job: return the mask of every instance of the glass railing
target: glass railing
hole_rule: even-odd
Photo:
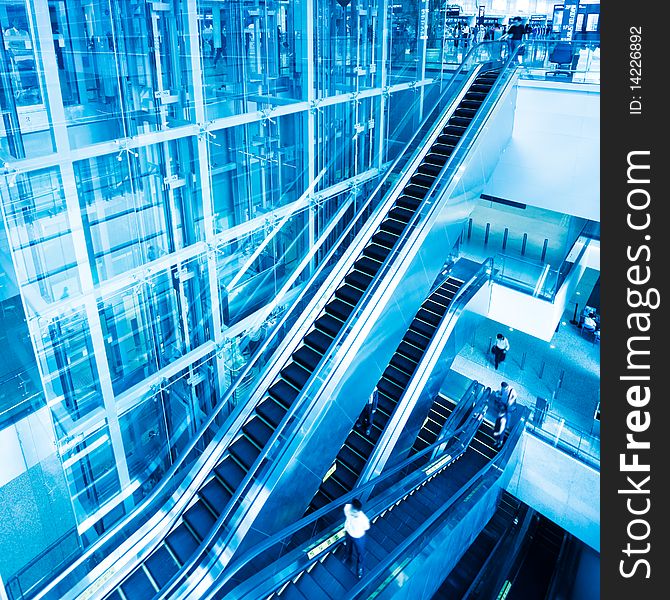
[[[135,540],[150,539],[174,523],[178,515],[170,515],[168,519],[164,518],[177,503],[211,458],[214,448],[205,449],[212,440],[220,441],[230,425],[242,418],[247,402],[257,387],[248,383],[248,375],[256,368],[259,373],[255,381],[262,381],[276,363],[275,351],[281,353],[302,337],[304,330],[329,298],[329,292],[350,267],[349,262],[339,263],[358,234],[365,230],[356,247],[362,249],[368,237],[375,231],[394,199],[386,194],[406,173],[407,168],[423,146],[424,139],[433,129],[442,112],[451,105],[476,66],[496,60],[499,64],[504,53],[504,44],[491,42],[473,48],[454,75],[436,103],[366,201],[360,205],[357,214],[342,232],[305,287],[258,348],[254,356],[238,373],[236,382],[231,385],[217,408],[203,425],[199,433],[185,447],[182,453],[150,495],[128,516],[92,545],[37,596],[41,598],[60,598],[83,582],[90,586],[107,571],[106,567],[116,564],[121,556],[137,559],[142,552]],[[372,286],[371,296],[396,256],[398,251],[387,257],[386,268],[381,270]],[[315,378],[301,398],[312,398],[323,380]],[[351,319],[330,354],[333,356],[355,319]],[[226,408],[231,398],[236,398],[237,408],[226,420]],[[237,396],[239,383],[244,383],[247,391]],[[39,582],[23,594],[32,597]],[[293,424],[294,413],[285,422],[287,426]],[[242,486],[246,493],[252,474]],[[414,111],[408,111],[406,119],[414,118]],[[378,209],[386,198],[386,210]],[[265,460],[274,460],[275,456],[264,456]],[[462,144],[461,158],[467,151]],[[323,373],[330,373],[332,363]],[[421,99],[417,99],[415,109],[419,107]],[[295,402],[294,409],[299,408],[300,402]],[[242,495],[242,488],[235,497]]]
[[[503,254],[495,254],[494,259],[494,280],[505,286],[548,301],[553,303],[562,286],[573,271],[574,265],[579,264],[585,256],[591,241],[591,237],[580,234],[563,261],[558,268],[553,268],[550,264]],[[584,227],[589,227],[588,223]]]
[[[272,536],[233,560],[207,592],[206,599],[226,597],[233,587],[242,584],[232,595],[236,597],[251,589],[267,583],[279,566],[286,568],[286,561],[292,563],[293,572],[305,567],[324,553],[332,550],[344,537],[342,522],[342,507],[356,497],[366,504],[366,514],[372,519],[420,486],[425,480],[438,474],[446,469],[464,453],[476,431],[486,406],[480,403],[476,406],[466,403],[472,418],[450,434],[449,440],[441,439],[386,471]],[[445,452],[438,452],[447,441]]]
[[[463,91],[463,82],[475,79],[478,65],[486,64],[492,68],[499,67],[502,71],[471,125],[454,150],[449,160],[420,207],[406,227],[404,232],[369,285],[365,294],[338,333],[316,371],[312,374],[284,418],[283,422],[270,439],[256,461],[255,465],[263,465],[266,473],[275,465],[291,457],[284,457],[284,449],[290,446],[295,431],[300,431],[300,423],[308,418],[320,391],[332,375],[342,357],[340,350],[356,325],[365,321],[364,314],[370,306],[378,301],[378,292],[396,265],[412,252],[412,234],[449,187],[454,175],[466,168],[466,158],[493,106],[497,103],[499,90],[506,85],[511,74],[504,69],[505,44],[489,43],[475,47],[452,78],[449,85],[433,106],[431,112],[417,131],[407,150],[397,160],[372,197],[380,194],[385,200],[377,203],[384,206],[377,215],[365,224],[366,233],[347,248],[351,260],[337,266],[342,277],[361,253],[368,240],[395,201],[396,195],[393,185],[398,181],[408,180],[421,156],[425,140],[438,132],[443,125],[442,117],[458,104],[458,94]],[[188,571],[199,560],[198,573],[202,576],[209,572],[210,564],[222,569],[241,542],[241,537],[237,532],[247,527],[254,504],[264,494],[263,475],[251,470],[241,483],[228,506],[228,510],[219,518],[208,539],[201,544],[202,554],[183,567],[182,572]],[[226,521],[226,539],[219,539],[220,529]],[[235,509],[239,509],[243,499],[244,508],[236,513],[234,520],[228,520]],[[192,573],[189,582],[192,590],[198,583]]]
[[[587,41],[531,40],[524,43],[518,60],[520,64],[520,78],[524,79],[560,81],[573,83],[600,84],[600,43],[596,41]]]
[[[600,438],[551,411],[548,404],[541,403],[535,406],[526,428],[535,436],[597,470],[600,468]]]

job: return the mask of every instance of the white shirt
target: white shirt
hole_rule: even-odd
[[[363,511],[358,511],[353,508],[351,504],[346,504],[344,508],[345,520],[345,531],[353,538],[360,538],[364,536],[366,531],[370,528],[370,523],[368,518]]]
[[[505,351],[508,351],[510,347],[509,343],[506,337],[502,339],[497,339],[496,342],[496,346],[501,349]]]

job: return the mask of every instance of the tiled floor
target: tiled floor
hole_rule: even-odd
[[[538,339],[524,333],[507,328],[494,321],[486,320],[473,332],[471,340],[461,350],[452,365],[452,374],[445,379],[443,390],[447,395],[457,393],[465,387],[461,375],[468,380],[476,380],[494,390],[499,389],[501,381],[507,381],[518,391],[518,403],[534,408],[538,397],[549,401],[549,411],[542,427],[549,435],[553,435],[594,457],[599,457],[599,422],[593,418],[600,399],[599,391],[600,373],[600,344],[582,336],[578,327],[569,322],[573,315],[567,311],[550,343]],[[489,351],[497,332],[501,332],[508,338],[511,347],[505,361],[495,371],[492,355]]]

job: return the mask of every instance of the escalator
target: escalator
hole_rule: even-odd
[[[362,581],[356,576],[354,566],[348,563],[340,525],[314,536],[311,542],[294,543],[295,536],[302,539],[304,531],[314,531],[315,522],[343,521],[342,504],[354,497],[354,492],[345,495],[341,501],[319,510],[311,516],[314,520],[287,532],[285,539],[281,534],[249,555],[239,558],[240,566],[223,581],[219,581],[205,598],[209,600],[267,598],[298,600],[354,598],[360,592],[368,573],[377,576],[387,568],[392,569],[396,576],[408,562],[392,554],[417,539],[420,544],[430,543],[429,531],[444,518],[445,507],[457,511],[482,488],[485,476],[491,474],[491,468],[504,459],[497,467],[502,468],[520,438],[525,417],[516,421],[513,429],[500,452],[486,442],[491,439],[492,425],[489,421],[478,422],[472,421],[451,441],[446,452],[433,458],[427,466],[417,469],[416,462],[435,450],[436,444],[407,459],[409,474],[389,488],[388,481],[379,482],[379,487],[389,492],[367,501],[364,509],[370,518],[371,526],[366,536],[365,573]],[[269,566],[264,565],[263,557],[275,554],[272,543],[286,553]],[[361,495],[372,485],[372,481],[355,490]],[[459,438],[463,445],[462,454],[454,448]],[[397,472],[387,474],[392,479],[397,479]]]
[[[522,559],[503,587],[507,600],[524,600],[530,598],[546,599],[554,573],[559,561],[559,556],[568,534],[559,526],[541,514],[535,513],[532,526],[528,534],[528,542],[522,555]]]
[[[361,429],[354,427],[342,446],[332,466],[329,470],[332,474],[323,481],[307,509],[307,514],[329,503],[352,489],[356,484],[369,458],[394,412],[434,335],[452,300],[463,284],[463,280],[450,275],[422,304],[377,385],[379,393],[377,408],[369,437]]]
[[[427,416],[410,451],[410,455],[415,454],[436,443],[440,437],[445,435],[444,428],[449,419],[453,415],[458,419],[453,425],[453,431],[463,426],[471,414],[465,405],[461,405],[458,415],[455,415],[457,404],[442,394],[437,394],[430,408]],[[485,455],[489,454],[487,448],[493,445],[493,437],[484,431],[488,428],[481,428],[471,443],[474,450]],[[472,386],[464,396],[460,403],[472,402],[473,407],[481,394],[488,403],[491,392],[490,388],[485,388]]]
[[[431,600],[462,600],[478,597],[473,591],[481,574],[494,561],[497,554],[505,550],[503,543],[508,536],[513,536],[529,507],[507,492],[503,492],[498,507],[490,520],[463,555],[439,588],[433,595]]]
[[[151,553],[105,597],[111,600],[130,600],[150,598],[165,592],[216,530],[220,530],[231,511],[242,488],[248,483],[263,460],[263,454],[274,439],[301,392],[340,332],[414,216],[497,79],[501,69],[491,69],[478,74],[441,132],[424,156],[352,266],[308,331],[257,403],[249,413],[188,505],[168,532],[157,544]],[[439,320],[439,315],[432,311],[446,308],[432,299],[428,307],[423,307],[417,314],[418,322],[409,337],[414,343],[421,345]],[[392,401],[394,387],[408,379],[405,369],[411,368],[411,348],[410,356],[398,357],[386,374],[388,384],[385,392]]]

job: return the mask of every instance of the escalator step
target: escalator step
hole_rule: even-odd
[[[313,580],[311,574],[304,571],[302,575],[295,585],[302,595],[309,599],[321,598],[326,599],[331,597],[330,595],[326,594],[324,590]]]
[[[298,589],[294,584],[286,587],[285,590],[277,597],[283,600],[310,600],[309,598],[304,596]]]
[[[436,325],[425,321],[423,319],[415,318],[415,320],[411,323],[410,327],[410,331],[417,333],[423,336],[426,340],[426,346],[432,338],[435,332]],[[417,317],[419,316],[417,312]]]
[[[447,124],[457,126],[463,128],[467,128],[471,121],[471,118],[466,118],[459,116],[452,116]]]
[[[416,314],[416,318],[420,319],[420,320],[433,325],[436,326],[440,323],[441,319],[441,315],[433,313],[425,308],[421,308]]]
[[[452,136],[456,139],[460,139],[465,131],[465,127],[459,126],[451,123],[451,120],[444,128],[442,133],[448,137]]]
[[[124,580],[120,587],[124,595],[127,600],[142,600],[148,598],[152,598],[156,593],[155,587],[154,587],[145,571],[140,567],[135,570],[131,575]]]
[[[435,176],[418,173],[410,178],[410,182],[424,187],[430,188],[433,184],[435,180]]]
[[[400,354],[396,353],[391,360],[390,364],[396,367],[411,376],[414,372],[417,366],[417,363],[408,359]]]
[[[352,570],[346,566],[343,561],[346,554],[346,549],[344,546],[340,546],[335,553],[328,556],[322,564],[331,574],[334,580],[336,580],[347,589],[351,589],[358,581],[358,580]],[[340,597],[344,598],[347,594],[342,594]]]
[[[319,491],[317,491],[310,503],[310,505],[307,513],[316,511],[325,506],[332,501]]]
[[[432,176],[436,179],[442,170],[442,168],[436,165],[424,162],[417,168],[418,172],[423,174]]]
[[[328,336],[319,330],[313,330],[305,336],[304,343],[322,354],[324,354],[332,344],[333,338]]]
[[[259,447],[263,448],[271,437],[274,431],[269,425],[258,416],[254,415],[250,420],[245,423],[242,429],[245,434]]]
[[[360,474],[365,466],[365,458],[358,454],[349,446],[345,444],[338,454],[338,460],[347,465],[353,471]]]
[[[400,236],[406,227],[406,223],[401,222],[388,218],[381,223],[380,228],[383,231],[389,232],[391,234],[396,236]]]
[[[417,208],[421,205],[421,200],[411,196],[401,195],[396,201],[396,205],[401,208],[409,210],[413,213],[415,213]]]
[[[364,291],[368,288],[369,285],[372,280],[371,276],[364,273],[356,270],[352,270],[345,278],[346,282]]]
[[[417,199],[423,199],[427,194],[429,190],[428,188],[409,183],[403,190],[403,194],[413,197]],[[431,151],[433,150],[431,147]]]
[[[416,212],[397,206],[396,206],[388,212],[388,217],[400,222],[404,223],[408,223]]]
[[[415,327],[415,321],[411,324],[403,339],[407,342],[423,351],[426,349],[434,332],[434,328],[430,328],[430,326],[416,320],[417,327]],[[420,328],[425,331],[429,331],[428,337],[418,329]]]
[[[335,292],[335,296],[340,299],[353,306],[357,305],[364,292],[355,287],[349,285],[345,283],[344,285],[338,288]]]
[[[445,165],[449,158],[449,156],[447,155],[434,152],[430,151],[424,158],[425,162],[438,166],[441,168]]]
[[[291,362],[283,368],[281,372],[281,377],[297,389],[302,389],[309,378],[311,374],[309,371],[299,365],[295,362]],[[274,396],[273,386],[269,391]]]
[[[378,401],[378,410],[382,411],[386,414],[390,416],[394,411],[397,405],[397,397],[396,399],[389,397],[380,387],[379,389],[380,393]],[[402,392],[398,386],[389,382],[388,384],[389,386],[393,385],[395,390],[399,390],[397,393],[401,394]]]
[[[246,436],[242,435],[229,447],[229,452],[237,461],[248,472],[251,467],[254,463],[259,454],[259,450]]]
[[[384,261],[390,252],[391,249],[371,243],[364,248],[363,254],[367,257],[369,257],[381,263]]]
[[[235,490],[228,490],[220,480],[216,477],[214,477],[198,491],[198,495],[205,501],[218,517],[231,500]]]
[[[215,517],[205,505],[202,501],[198,501],[183,514],[183,519],[198,536],[200,541],[203,541],[210,533],[216,521]]]
[[[164,544],[161,544],[147,559],[144,564],[149,573],[160,588],[163,588],[173,576],[177,573],[179,566],[174,559]]]
[[[397,236],[388,233],[384,231],[380,231],[371,238],[372,242],[380,246],[388,248],[393,248],[393,247],[397,241]]]
[[[395,547],[401,544],[405,539],[391,524],[381,517],[375,521],[372,527],[374,527],[376,536],[380,543],[385,546],[389,545]]]
[[[316,369],[322,357],[323,356],[307,346],[303,345],[291,355],[293,360],[308,370],[312,372]]]
[[[226,455],[220,463],[214,468],[214,472],[225,487],[234,494],[242,482],[247,473],[233,458],[231,455]]]
[[[280,377],[268,390],[268,394],[275,400],[281,404],[286,408],[290,407],[297,396],[299,392],[288,382],[282,378],[284,374],[282,369]],[[289,366],[294,363],[290,363]]]
[[[463,118],[465,120],[471,121],[474,116],[477,110],[468,108],[464,108],[458,107],[454,113],[455,116]]]
[[[166,538],[166,542],[181,565],[183,565],[190,558],[197,548],[199,544],[197,540],[184,523],[180,523]]]
[[[396,384],[400,387],[404,389],[407,385],[410,379],[410,375],[403,372],[393,365],[388,365],[383,374],[384,378],[389,380]]]
[[[485,83],[484,80],[481,80],[472,84],[469,90],[471,92],[475,92],[487,94],[491,88],[491,84]]]
[[[349,490],[344,487],[331,476],[320,484],[319,490],[334,500],[348,492]]]
[[[340,462],[337,466],[336,470],[332,477],[335,477],[340,485],[349,492],[354,487],[357,481],[357,476],[346,466]]]
[[[324,313],[316,320],[314,324],[316,328],[324,332],[330,336],[333,337],[337,335],[343,326],[343,321],[328,313]]]
[[[365,457],[366,459],[370,456],[373,446],[368,438],[354,430],[351,435],[347,438],[347,444],[358,454]]]
[[[438,137],[438,142],[434,145],[432,150],[439,153],[443,154],[447,156],[451,156],[456,145],[460,141],[460,137],[452,135],[443,134]]]
[[[374,277],[378,271],[381,266],[381,263],[368,257],[363,256],[357,260],[354,264],[355,269],[360,271],[370,276]]]
[[[287,409],[272,398],[267,398],[256,407],[256,412],[271,425],[276,428],[286,414]]]
[[[338,581],[331,574],[322,563],[318,563],[309,573],[313,580],[319,585],[320,589],[324,590],[321,597],[326,598],[342,598],[347,592],[346,588]]]
[[[482,102],[478,100],[466,99],[459,104],[459,108],[463,108],[467,109],[478,110],[481,105]]]
[[[325,307],[325,311],[338,319],[344,323],[354,309],[354,306],[337,297],[332,299],[331,299]]]
[[[382,545],[371,532],[366,535],[366,567],[370,570],[380,562],[383,561],[394,548],[393,544],[387,543],[386,545]]]
[[[424,308],[441,317],[445,314],[447,306],[446,304],[443,304],[435,300],[433,300],[431,295],[431,298],[426,300],[422,306]]]
[[[412,360],[417,364],[422,359],[423,353],[421,350],[407,342],[404,339],[398,347],[397,352],[407,357]]]
[[[379,381],[377,386],[379,391],[396,402],[399,400],[405,389],[389,379],[382,377]],[[379,401],[381,404],[381,399]]]

